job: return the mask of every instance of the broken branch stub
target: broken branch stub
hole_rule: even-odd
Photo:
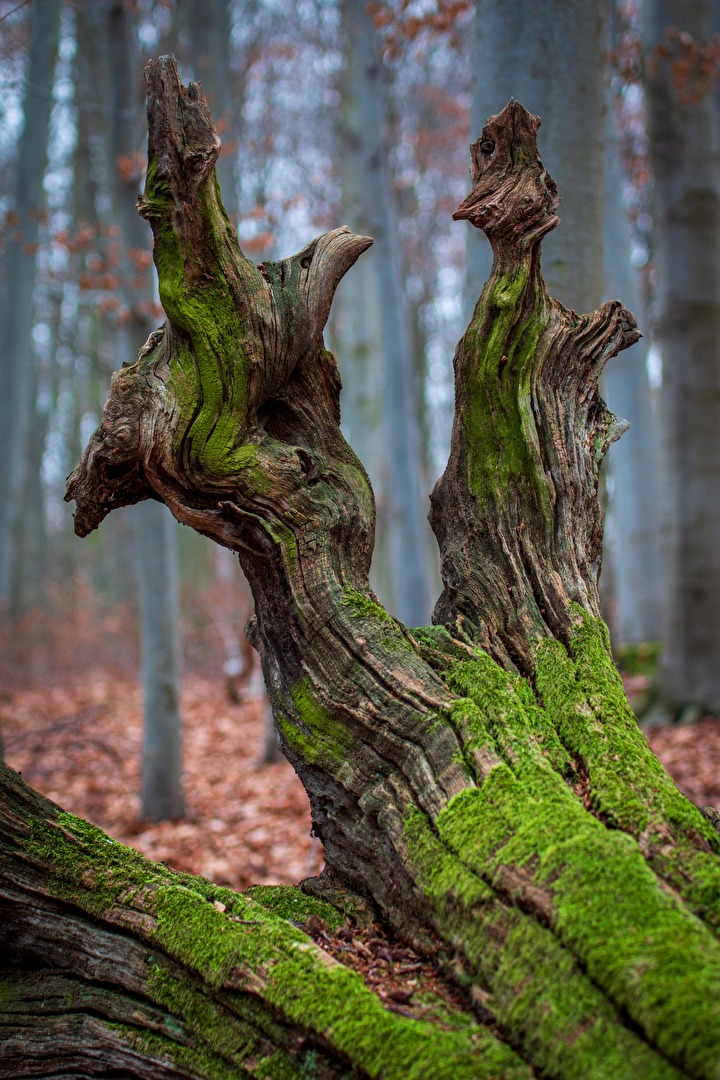
[[[323,349],[322,334],[334,292],[341,278],[372,241],[341,227],[316,239],[293,257],[257,268],[243,254],[221,202],[214,167],[220,145],[200,86],[180,84],[175,61],[166,57],[146,65],[149,132],[147,181],[137,209],[151,223],[160,296],[168,321],[149,338],[136,360],[115,374],[101,422],[68,484],[67,499],[76,499],[75,529],[82,536],[94,529],[112,508],[152,496],[166,502],[177,518],[231,547],[237,547],[236,522],[228,526],[228,509],[219,505],[221,499],[244,500],[245,523],[243,544],[251,542],[248,533],[262,531],[264,518],[282,517],[286,484],[305,461],[322,473],[321,458],[338,454],[365,476],[348,447],[338,445],[339,381],[334,358]],[[370,495],[364,491],[356,515],[364,532],[372,532],[373,512]],[[354,546],[364,553],[368,540]],[[262,547],[262,535],[252,541]]]

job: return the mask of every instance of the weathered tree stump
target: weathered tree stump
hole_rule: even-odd
[[[604,453],[623,428],[597,394],[605,361],[638,339],[634,317],[617,302],[580,317],[547,296],[539,270],[540,239],[556,224],[557,191],[537,155],[537,119],[514,101],[489,121],[473,150],[473,189],[456,214],[485,230],[494,248],[494,266],[455,358],[457,404],[450,461],[433,494],[431,520],[441,548],[444,588],[432,627],[409,629],[387,614],[368,586],[375,509],[366,473],[339,431],[339,377],[321,337],[335,287],[371,241],[340,228],[317,239],[294,257],[256,268],[242,253],[221,204],[214,169],[220,145],[199,86],[181,87],[172,59],[148,64],[149,168],[138,211],[151,222],[165,324],[114,378],[101,424],[68,484],[78,535],[90,533],[113,508],[151,497],[164,500],[178,520],[237,552],[253,590],[257,616],[250,633],[259,651],[282,747],[309,792],[315,830],[325,845],[326,870],[284,900],[238,895],[149,863],[31,793],[8,769],[3,774],[0,890],[7,971],[1,1016],[13,1060],[0,1075],[236,1076],[273,1076],[354,1074],[382,1077],[720,1077],[720,843],[708,821],[676,788],[650,751],[628,706],[598,611],[597,583],[602,545],[597,475]],[[291,911],[299,923],[354,895],[366,898],[398,935],[445,964],[465,993],[468,1014],[392,1013],[362,983],[281,916]]]

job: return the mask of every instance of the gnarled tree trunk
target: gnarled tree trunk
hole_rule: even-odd
[[[708,1077],[720,1075],[720,945],[720,844],[707,819],[679,793],[650,752],[628,706],[596,611],[602,524],[596,496],[600,459],[622,429],[597,394],[603,363],[638,338],[633,317],[617,301],[581,317],[548,297],[539,272],[539,241],[556,223],[557,193],[536,152],[537,119],[513,102],[489,121],[473,150],[473,190],[455,215],[483,228],[493,244],[494,266],[455,358],[457,405],[450,462],[432,497],[432,521],[441,549],[445,587],[431,628],[408,629],[387,614],[367,585],[375,509],[365,472],[339,432],[339,385],[334,359],[323,347],[322,332],[336,283],[371,242],[340,228],[313,241],[295,257],[257,268],[242,255],[220,202],[213,171],[219,144],[199,86],[181,87],[172,60],[148,65],[149,171],[139,210],[151,223],[166,323],[114,378],[102,422],[69,482],[77,533],[85,536],[116,506],[157,497],[183,522],[238,552],[254,593],[257,617],[253,627],[284,751],[305,783],[327,867],[304,891],[348,906],[348,892],[365,897],[397,933],[453,971],[471,1016],[434,1010],[412,997],[403,1013],[391,1012],[352,974],[281,917],[312,926],[311,914],[332,913],[291,891],[239,896],[153,865],[45,803],[6,772],[0,878],[7,954],[16,967],[2,1005],[17,1066],[0,1075],[32,1075],[52,1028],[55,1071],[117,1069],[125,1075],[262,1076],[341,1075],[352,1064],[360,1075],[383,1077]]]

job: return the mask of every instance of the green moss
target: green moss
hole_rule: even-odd
[[[336,929],[346,922],[345,916],[331,904],[307,895],[298,888],[286,885],[276,885],[272,886],[252,886],[245,893],[265,909],[282,918],[295,922],[304,922],[313,915],[323,919],[331,928]]]
[[[298,554],[297,539],[293,530],[276,519],[270,520],[265,519],[261,523],[265,531],[281,549],[285,565],[290,570],[296,569],[298,562]]]
[[[232,921],[201,895],[191,891],[181,885],[160,885],[153,896],[157,925],[150,937],[169,954],[192,969],[212,988],[218,988],[227,977],[237,958],[247,952],[249,936],[254,928],[264,924],[270,917],[242,898],[236,898],[232,913],[235,918],[243,918],[242,924]],[[288,940],[304,940],[304,935],[289,924],[282,924],[287,928]],[[271,955],[273,946],[268,946]]]
[[[522,766],[539,765],[564,773],[571,767],[571,761],[552,724],[543,710],[538,707],[533,691],[523,679],[505,671],[487,654],[478,649],[474,659],[466,659],[453,663],[444,674],[449,689],[470,699],[476,704],[477,710],[469,714],[470,746],[476,741],[486,746],[491,735],[493,747],[512,765]]]
[[[196,208],[204,234],[205,249],[215,254],[211,273],[201,271],[193,261],[186,258],[171,210],[171,199],[165,183],[158,180],[157,162],[150,162],[145,191],[149,214],[154,222],[154,254],[158,275],[160,299],[178,338],[167,386],[179,405],[184,421],[179,435],[190,466],[201,469],[212,476],[223,477],[249,467],[251,452],[241,441],[247,403],[249,360],[243,345],[246,329],[225,269],[225,263],[231,256],[227,238],[227,221],[213,177],[204,183],[196,195]]]
[[[632,1032],[620,1026],[615,1010],[582,973],[571,953],[560,948],[549,933],[530,921],[512,915],[502,955],[494,977],[495,1000],[501,1002],[503,1021],[526,1046],[534,1047],[544,1075],[593,1080],[633,1080],[640,1077],[656,1080],[680,1080],[681,1074]]]
[[[248,1057],[261,1053],[262,1039],[260,1033],[252,1025],[232,1014],[228,1009],[209,998],[199,983],[195,984],[186,977],[178,978],[155,963],[150,963],[146,988],[152,1000],[168,1009],[172,1015],[181,1018],[184,1024],[192,1033],[198,1044],[198,1052],[202,1052],[203,1047],[208,1058],[214,1061],[218,1060],[237,1066]],[[179,1028],[178,1034],[182,1042],[183,1029]],[[236,1000],[234,1007],[239,1008]]]
[[[460,643],[455,640],[444,626],[410,628],[410,633],[418,648],[420,655],[436,670],[444,671],[453,660],[467,659],[467,651]]]
[[[482,1027],[442,1030],[428,1022],[410,1019],[385,1009],[358,974],[331,960],[299,929],[250,898],[156,865],[71,815],[61,814],[55,823],[34,822],[27,852],[46,859],[55,867],[57,891],[85,910],[100,914],[112,905],[128,902],[139,890],[143,891],[142,911],[156,921],[147,939],[183,968],[189,981],[150,963],[147,990],[191,1028],[215,1027],[205,1034],[207,1054],[193,1048],[171,1049],[171,1040],[152,1034],[128,1033],[145,1052],[150,1048],[166,1061],[179,1052],[198,1074],[224,1079],[233,1074],[218,1057],[242,1059],[255,1053],[254,1027],[260,1030],[275,1017],[284,1024],[322,1037],[335,1052],[372,1077],[424,1080],[429,1076],[457,1080],[497,1077],[526,1078],[530,1072],[517,1056]],[[273,1056],[271,1064],[258,1062],[259,1075],[284,1075],[273,1069],[287,1069],[292,1076],[293,1062]],[[240,1014],[240,1021],[226,1015],[218,1023],[212,991],[219,992],[218,1004]],[[195,993],[192,974],[202,980]],[[242,1023],[243,1011],[249,1018],[250,1027]],[[213,900],[226,906],[222,912]]]
[[[148,862],[140,853],[113,840],[98,828],[67,812],[60,812],[54,824],[34,819],[29,820],[30,834],[26,845],[28,853],[47,861],[55,869],[49,884],[57,896],[71,900],[81,896],[88,910],[96,914],[102,913],[114,903],[130,899],[135,892],[153,883],[163,876],[164,868]]]
[[[680,1074],[632,1032],[620,1024],[612,1004],[584,974],[570,951],[564,948],[551,932],[516,908],[500,903],[492,889],[435,832],[424,814],[413,809],[406,815],[404,833],[407,846],[407,866],[428,901],[433,915],[446,940],[452,937],[491,995],[486,1005],[495,1014],[499,1026],[543,1074],[561,1076],[567,1080],[608,1080],[633,1080],[640,1076],[663,1080],[677,1080]],[[460,842],[467,846],[469,838],[464,834]]]
[[[144,1056],[167,1064],[171,1068],[175,1066],[187,1075],[192,1075],[209,1080],[237,1080],[239,1067],[235,1064],[228,1064],[213,1054],[194,1047],[180,1044],[159,1034],[122,1025],[107,1024],[108,1027],[114,1027],[122,1036],[126,1042]]]
[[[571,639],[569,656],[561,642],[544,641],[537,653],[536,680],[541,699],[566,748],[587,767],[590,805],[603,819],[641,840],[653,863],[695,909],[716,926],[720,926],[720,861],[714,853],[720,848],[718,835],[697,808],[679,791],[649,747],[627,701],[622,682],[610,654],[606,628],[601,621],[576,608],[577,627]]]
[[[410,809],[405,816],[403,836],[407,847],[408,858],[416,869],[424,893],[429,901],[444,908],[457,902],[465,909],[480,908],[494,899],[493,890],[473,873],[465,869],[455,856],[440,843],[428,823],[426,816],[419,810]]]
[[[469,789],[456,796],[435,822],[439,835],[469,869],[507,891],[507,867],[524,870],[517,899],[521,902],[532,882],[543,888],[552,903],[549,923],[564,945],[584,964],[591,979],[624,1009],[668,1058],[695,1075],[708,1075],[720,1041],[720,1013],[715,1005],[720,985],[720,947],[705,927],[662,890],[632,837],[608,830],[558,789],[523,783],[504,764],[491,771],[482,789]],[[509,948],[506,955],[514,958],[516,950]]]
[[[260,1080],[297,1080],[313,1074],[307,1072],[307,1062],[310,1052],[305,1053],[299,1060],[281,1051],[277,1051],[264,1058],[247,1070],[247,1074]]]
[[[449,721],[461,743],[463,760],[470,765],[474,779],[478,781],[485,770],[489,760],[499,760],[500,755],[487,718],[475,701],[469,698],[456,698],[451,704],[440,723]],[[478,768],[473,767],[476,756],[480,764]]]
[[[171,198],[167,180],[158,176],[158,160],[152,157],[148,162],[146,175],[144,196],[147,204],[145,210],[146,215],[152,219],[159,217],[166,213],[171,205]]]
[[[442,625],[415,627],[411,628],[411,633],[419,643],[450,653],[456,648],[452,636],[446,627]],[[454,658],[462,658],[463,652],[461,651],[459,656]]]
[[[285,921],[273,920],[264,923],[261,933],[255,925],[234,924],[215,908],[183,890],[166,889],[158,903],[158,928],[153,936],[168,954],[192,966],[209,986],[220,987],[232,976],[235,987],[247,980],[248,990],[262,984],[262,997],[292,1023],[324,1037],[337,1052],[360,1064],[368,1075],[380,1077],[468,1077],[496,1076],[485,1062],[486,1057],[494,1069],[499,1056],[511,1065],[516,1057],[480,1027],[471,1033],[439,1031],[429,1023],[407,1019],[385,1010],[357,973],[326,959],[308,938]],[[524,1068],[517,1075],[528,1075]]]
[[[450,716],[470,735],[465,747],[499,751],[505,760],[490,768],[481,789],[469,789],[457,796],[435,821],[439,837],[471,873],[504,891],[516,889],[519,903],[533,880],[552,898],[551,924],[567,947],[584,962],[593,978],[647,1030],[652,1040],[684,1067],[707,1068],[718,1021],[712,1012],[690,1026],[683,1014],[691,990],[686,973],[703,966],[703,954],[712,957],[700,992],[693,993],[693,1008],[707,1011],[720,960],[716,944],[703,926],[664,894],[632,838],[608,832],[599,820],[591,817],[555,770],[570,759],[552,734],[554,722],[572,752],[583,738],[609,738],[607,728],[615,715],[622,718],[614,727],[630,740],[625,749],[641,748],[649,787],[664,773],[640,735],[608,652],[604,628],[581,621],[576,639],[578,715],[567,711],[568,696],[555,663],[540,670],[537,684],[548,692],[561,693],[564,707],[552,710],[550,716],[538,709],[528,687],[484,658],[451,665],[446,676],[450,689],[467,694],[477,711],[468,708],[467,700],[455,703]],[[611,767],[628,782],[618,815],[645,814],[636,823],[648,827],[646,803],[633,792],[635,761],[622,762],[616,744]],[[672,801],[677,820],[690,827],[696,812],[676,791],[667,790],[657,820]],[[642,950],[635,956],[639,927],[651,926],[657,965],[646,971]],[[506,945],[502,958],[517,959],[517,949]],[[544,649],[557,660],[558,643],[549,643]],[[673,1027],[669,1013],[674,1009],[680,1018]],[[519,879],[506,875],[509,867],[520,873]],[[712,881],[703,883],[707,897]],[[547,755],[542,741],[549,737]],[[599,911],[602,925],[593,922]],[[688,968],[687,955],[695,958]]]
[[[580,850],[560,847],[547,857],[544,870],[547,877],[556,876],[554,891],[558,899],[557,928],[565,940],[581,954],[591,977],[597,979],[646,1031],[654,1043],[672,1060],[695,1076],[717,1075],[720,1019],[717,1003],[720,986],[720,952],[706,929],[659,889],[649,869],[636,858],[609,862],[606,844],[598,836]],[[632,840],[616,834],[615,847],[625,846],[630,852]]]
[[[350,610],[352,618],[362,618],[375,619],[385,623],[394,623],[393,617],[376,601],[370,598],[350,586],[345,585],[342,592],[341,604]]]
[[[378,602],[350,586],[343,586],[340,602],[342,606],[348,609],[352,618],[368,620],[371,626],[375,623],[381,624],[385,634],[378,640],[380,645],[390,652],[403,652],[414,653],[417,648],[404,625],[389,614]]]
[[[474,1027],[477,1022],[474,1017],[449,1002],[435,993],[428,991],[422,991],[413,994],[413,1004],[420,1004],[432,1017],[433,1022],[452,1028],[461,1028]]]

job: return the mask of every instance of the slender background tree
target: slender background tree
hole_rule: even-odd
[[[696,719],[706,710],[720,713],[720,526],[720,353],[716,344],[720,339],[720,182],[719,133],[712,53],[707,50],[711,34],[711,7],[705,0],[688,5],[667,0],[645,0],[644,33],[648,131],[654,178],[654,233],[657,263],[654,333],[663,364],[660,395],[663,466],[663,517],[664,577],[660,593],[662,616],[661,690],[666,710]]]
[[[36,383],[34,372],[33,334],[36,273],[40,224],[45,212],[43,185],[46,167],[55,65],[59,40],[61,0],[49,0],[43,4],[31,5],[28,30],[29,42],[23,100],[23,123],[17,157],[14,201],[5,238],[5,293],[0,324],[3,344],[0,368],[4,390],[0,398],[0,589],[0,604],[8,608],[17,599],[16,584],[20,564],[19,551],[22,541],[23,494],[22,486],[27,474],[25,457],[32,406],[32,391]]]

